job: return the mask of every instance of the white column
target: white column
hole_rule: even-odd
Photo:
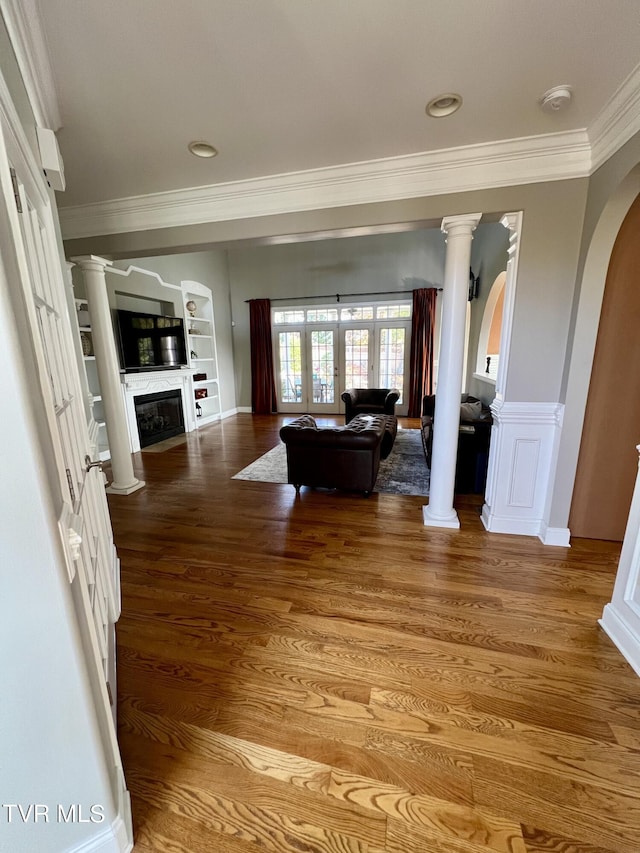
[[[106,492],[128,495],[144,486],[144,482],[135,477],[131,457],[129,439],[119,369],[119,362],[114,339],[112,320],[107,291],[105,269],[112,262],[96,256],[82,256],[71,259],[82,269],[91,319],[92,339],[105,416],[113,479]]]
[[[443,218],[441,229],[447,236],[447,242],[441,324],[441,335],[437,389],[434,414],[432,458],[429,504],[423,508],[424,525],[451,528],[459,528],[460,524],[453,505],[460,411],[460,402],[464,353],[466,312],[468,293],[472,235],[482,214],[469,214]]]

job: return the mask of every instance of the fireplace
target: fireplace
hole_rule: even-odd
[[[134,407],[141,447],[145,447],[185,432],[181,391],[176,389],[152,394],[134,396]]]

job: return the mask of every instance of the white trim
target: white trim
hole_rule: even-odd
[[[243,413],[252,414],[252,409],[253,408],[244,406],[242,407],[237,407],[236,413]]]
[[[545,545],[566,547],[570,547],[570,532],[569,528],[550,527],[543,521],[538,536]]]
[[[119,814],[109,827],[82,844],[68,849],[66,853],[129,853],[133,848],[133,842],[128,833],[126,824],[121,815]]]
[[[237,414],[241,409],[235,407],[231,409],[221,412],[220,416],[220,420],[224,420]]]
[[[640,131],[640,65],[638,65],[621,85],[588,128],[588,134],[591,141],[592,155],[592,173],[596,170],[637,132]]]
[[[602,617],[599,621],[600,625],[639,677],[640,675],[640,638],[616,607],[614,603],[609,603],[604,608]]]
[[[65,239],[190,225],[361,204],[462,192],[588,176],[591,168],[590,144],[585,129],[491,142],[237,181],[67,207],[60,210],[61,227]]]
[[[495,388],[496,380],[489,375],[475,372],[472,375],[474,379],[484,382],[491,386]]]
[[[0,7],[28,96],[38,125],[56,131],[61,127],[62,123],[52,67],[36,0],[0,0]]]
[[[125,270],[114,266],[108,266],[105,271],[108,273],[126,277],[130,276],[133,271],[156,279],[162,286],[179,291],[183,291],[181,285],[177,285],[164,281],[160,275],[156,272],[133,265],[129,265]]]

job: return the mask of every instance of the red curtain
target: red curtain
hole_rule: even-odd
[[[437,298],[437,288],[424,288],[413,291],[412,335],[411,339],[408,417],[417,417],[421,415],[422,400],[425,395],[433,393],[434,330],[436,298]]]
[[[252,411],[256,414],[270,414],[277,410],[277,402],[273,364],[270,299],[255,299],[249,301],[252,392]]]

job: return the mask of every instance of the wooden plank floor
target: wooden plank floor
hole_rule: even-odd
[[[596,623],[613,587],[618,546],[581,540],[570,549],[544,547],[537,539],[486,534],[480,522],[478,498],[460,498],[461,532],[423,528],[420,498],[375,494],[369,497],[304,489],[297,498],[293,487],[231,480],[231,476],[277,443],[282,418],[240,415],[188,436],[182,446],[135,456],[137,474],[146,480],[146,488],[129,497],[109,496],[121,564],[123,612],[118,628],[120,743],[133,805],[136,853],[249,853],[257,850],[287,853],[637,853],[640,849],[640,682]]]

